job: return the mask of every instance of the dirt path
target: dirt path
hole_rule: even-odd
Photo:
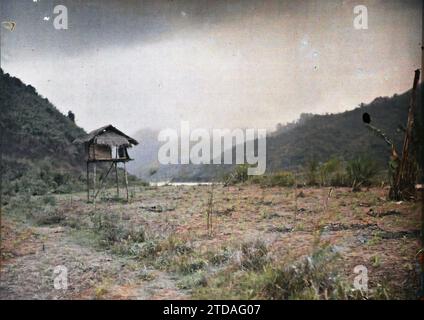
[[[0,285],[0,299],[180,299],[187,298],[186,294],[176,287],[174,279],[166,273],[155,270],[140,268],[134,260],[115,256],[75,243],[74,239],[69,235],[67,228],[55,226],[49,227],[40,227],[32,226],[20,227],[14,224],[6,222],[2,229],[2,259]],[[53,273],[56,266],[65,266],[68,271],[68,290],[58,290],[54,288],[54,279],[58,274]]]

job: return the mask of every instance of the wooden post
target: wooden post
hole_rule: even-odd
[[[94,164],[93,169],[93,196],[96,192],[96,162],[92,163]],[[93,198],[93,201],[95,201],[95,198]]]
[[[90,200],[89,184],[89,163],[87,160],[86,165],[86,175],[87,179],[86,177],[87,181],[87,202],[91,201]]]
[[[128,184],[128,178],[126,168],[126,164],[124,161],[123,165],[124,163],[124,174],[125,180],[126,194],[127,202],[129,201],[129,197]]]
[[[117,162],[115,162],[115,171],[116,181],[117,193],[117,197],[119,197],[119,184],[118,175]]]
[[[212,181],[210,193],[210,197],[208,202],[207,215],[207,228],[208,236],[211,236],[212,234],[212,224],[213,206],[213,196],[214,188],[214,184]]]
[[[99,181],[100,183],[99,187],[97,191],[94,195],[94,198],[97,198],[97,195],[100,193],[104,186],[106,180],[111,170],[114,165],[113,161],[107,172],[105,176],[103,176],[103,178]]]

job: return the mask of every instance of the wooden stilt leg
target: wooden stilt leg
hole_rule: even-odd
[[[87,182],[87,202],[91,201],[90,200],[89,184],[89,163],[87,160],[86,167],[86,174],[87,178],[86,176]]]
[[[94,198],[97,198],[97,196],[102,190],[105,184],[105,182],[111,170],[114,166],[114,163],[112,163],[107,172],[105,176],[103,176],[103,178],[99,181],[100,183],[97,191],[94,195]]]
[[[126,192],[126,196],[127,202],[129,201],[129,197],[128,184],[128,178],[126,169],[126,165],[124,161],[124,170],[125,182]]]
[[[118,199],[119,197],[119,185],[118,174],[117,163],[115,163],[115,172],[116,180],[117,194]]]
[[[94,161],[93,172],[93,195],[95,195],[96,191],[96,164]],[[93,201],[95,201],[95,199],[93,196]]]

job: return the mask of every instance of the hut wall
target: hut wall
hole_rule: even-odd
[[[89,148],[89,160],[101,160],[112,159],[111,147],[106,145],[102,145],[92,144]]]

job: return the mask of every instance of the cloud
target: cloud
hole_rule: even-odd
[[[407,6],[401,12],[389,2],[373,3],[370,29],[363,33],[354,30],[352,26],[352,11],[349,3],[336,6],[331,2],[304,1],[297,7],[290,2],[262,2],[248,1],[245,6],[235,2],[177,2],[171,3],[145,2],[146,7],[124,1],[122,6],[106,2],[98,13],[99,2],[89,1],[78,9],[70,6],[69,31],[56,31],[40,20],[49,11],[45,8],[38,18],[34,33],[17,33],[13,39],[9,34],[2,41],[2,58],[9,57],[3,64],[6,71],[33,85],[62,111],[74,110],[78,123],[88,130],[110,123],[132,132],[144,127],[158,128],[179,126],[180,120],[189,120],[192,127],[219,128],[251,127],[272,128],[279,122],[291,121],[303,112],[337,112],[352,108],[360,102],[367,102],[380,95],[389,95],[409,89],[411,71],[420,64],[420,49],[414,47],[420,40],[420,35],[409,31],[420,26],[420,14]]]

